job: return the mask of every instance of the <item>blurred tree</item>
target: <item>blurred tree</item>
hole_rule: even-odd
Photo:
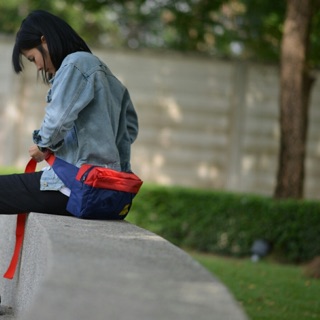
[[[246,48],[258,58],[280,61],[280,132],[281,132],[277,181],[274,193],[274,198],[303,198],[303,193],[306,147],[308,124],[308,110],[312,86],[315,80],[313,73],[314,68],[319,66],[320,59],[319,51],[320,41],[317,35],[320,25],[320,0],[294,0],[280,1],[276,3],[262,0],[240,0],[246,6],[247,10],[244,16],[244,26],[246,41]]]
[[[306,147],[308,120],[308,110],[312,84],[315,80],[312,74],[312,70],[310,66],[310,42],[311,30],[313,17],[320,7],[320,2],[311,0],[288,0],[281,50],[280,105],[280,118],[281,136],[279,158],[279,165],[276,189],[275,190],[275,198],[303,198],[304,167],[304,163],[306,151]]]

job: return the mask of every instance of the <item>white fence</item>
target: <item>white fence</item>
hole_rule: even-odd
[[[133,146],[133,154],[132,163],[134,171],[147,182],[256,193],[272,195],[275,185],[279,141],[278,108],[278,70],[276,66],[194,57],[165,53],[161,54],[106,51],[98,51],[94,52],[105,61],[117,77],[128,87],[140,119],[140,133],[137,141]],[[44,110],[46,92],[48,88],[43,85],[41,79],[37,80],[35,67],[26,61],[26,72],[21,76],[14,76],[11,65],[11,53],[13,41],[0,42],[2,57],[0,64],[1,75],[0,90],[1,105],[0,156],[0,165],[13,165],[22,167],[28,158],[28,147],[32,143],[31,132],[39,126]],[[320,116],[320,83],[316,82],[311,101],[306,168],[305,195],[309,198],[320,199],[317,188],[320,177],[318,166],[320,155],[320,128],[318,124]]]

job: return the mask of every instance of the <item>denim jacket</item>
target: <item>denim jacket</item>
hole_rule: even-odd
[[[55,155],[79,167],[85,163],[94,164],[111,168],[120,171],[130,171],[130,148],[138,133],[138,119],[127,90],[111,72],[106,65],[91,53],[83,52],[77,52],[66,56],[51,82],[51,87],[48,93],[44,119],[39,130],[35,130],[33,137],[34,142],[39,146],[48,148],[54,151]],[[44,171],[41,178],[41,190],[59,190],[63,187],[63,183],[51,169]]]

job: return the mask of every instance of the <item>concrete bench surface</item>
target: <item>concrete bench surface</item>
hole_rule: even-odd
[[[15,313],[15,319],[28,320],[163,320],[200,320],[204,319],[217,320],[243,320],[247,319],[244,313],[226,288],[186,253],[162,238],[127,222],[82,220],[70,217],[31,213],[28,218],[23,251],[19,270],[13,280],[1,279],[0,284],[2,305],[12,306]],[[14,243],[15,216],[0,216],[0,223],[0,272],[4,273],[9,263]]]

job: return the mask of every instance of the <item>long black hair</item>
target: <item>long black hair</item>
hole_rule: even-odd
[[[64,58],[70,54],[79,51],[91,52],[91,51],[85,42],[73,29],[70,25],[60,18],[48,12],[41,10],[37,10],[32,12],[23,20],[20,28],[17,33],[12,55],[12,60],[14,71],[19,74],[23,69],[23,64],[21,55],[23,50],[29,50],[35,48],[39,49],[44,59],[45,55],[42,45],[42,37],[45,38],[52,63],[56,71],[59,69]],[[53,75],[48,73],[44,70],[42,70],[43,81],[47,83],[51,79]]]

